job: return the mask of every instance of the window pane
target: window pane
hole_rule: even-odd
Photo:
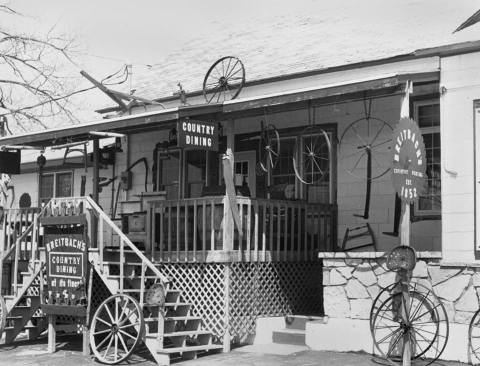
[[[54,193],[54,175],[52,174],[43,174],[40,179],[41,179],[40,190],[40,198],[41,202],[45,202],[49,200],[53,197]]]
[[[419,199],[419,210],[424,210],[441,211],[441,160],[440,137],[440,132],[435,132],[437,133],[423,134],[424,138],[427,156],[427,165],[426,169],[427,179],[427,188],[425,194]]]
[[[272,171],[271,181],[272,186],[270,190],[271,192],[271,198],[278,199],[294,198],[295,197],[286,196],[284,192],[292,192],[290,188],[295,186],[295,175],[293,165],[295,142],[295,138],[282,138],[280,145],[280,153],[276,164]]]
[[[67,197],[72,196],[72,173],[68,172],[66,173],[57,173],[56,178],[56,190],[55,188],[56,197]]]
[[[205,184],[206,170],[206,153],[203,151],[193,150],[195,151],[186,151],[186,175],[187,173],[186,181],[187,189],[185,193],[187,198],[191,198],[200,197],[202,189]]]
[[[427,127],[440,126],[440,108],[439,104],[432,104],[430,105],[424,105],[418,106],[418,111],[417,122],[420,128]]]

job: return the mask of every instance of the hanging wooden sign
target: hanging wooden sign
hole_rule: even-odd
[[[84,215],[79,216],[69,216],[49,217],[41,220],[44,227],[44,238],[46,253],[46,266],[47,274],[46,289],[48,293],[44,294],[45,302],[42,306],[43,311],[50,314],[67,314],[80,316],[82,312],[69,310],[68,307],[77,307],[85,304],[87,285],[87,267],[88,259],[87,254],[88,246],[86,242],[85,229],[86,221]]]
[[[209,122],[193,120],[188,119],[188,120],[179,121],[177,124],[177,146],[184,148],[190,148],[202,150],[218,151],[219,139],[219,126],[217,122]]]
[[[394,187],[401,200],[409,204],[415,202],[424,191],[426,182],[426,157],[424,141],[420,130],[416,122],[409,118],[401,118],[396,128],[393,133],[391,151],[392,149],[392,178]]]

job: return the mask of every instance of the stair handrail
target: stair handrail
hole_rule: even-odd
[[[120,239],[121,252],[123,252],[122,242],[127,244],[128,247],[141,259],[142,263],[145,263],[148,268],[153,271],[162,283],[162,286],[166,289],[167,284],[170,283],[170,279],[162,273],[158,269],[131,241],[121,230],[108,216],[92,198],[88,196],[84,196],[82,197],[63,197],[52,199],[57,202],[62,201],[83,201],[87,203],[97,214],[99,219],[103,220],[114,232]],[[103,253],[103,241],[99,246],[99,250]]]
[[[14,276],[13,281],[14,291],[14,295],[17,295],[18,289],[18,263],[19,259],[20,243],[25,240],[27,236],[39,228],[39,220],[45,213],[48,206],[50,202],[49,201],[42,209],[39,213],[35,213],[31,224],[22,232],[20,236],[16,238],[15,242],[0,258],[0,289],[2,284],[3,278],[3,269],[5,260],[11,256],[13,252],[15,252],[14,265]],[[31,246],[32,257],[34,260],[37,256],[38,246],[36,245],[34,249],[34,243],[37,244],[35,239],[37,238],[33,239],[33,235],[37,233],[33,233]],[[32,273],[36,272],[34,267]]]

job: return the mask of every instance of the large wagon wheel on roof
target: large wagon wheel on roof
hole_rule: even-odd
[[[145,329],[145,325],[142,310],[139,304],[133,297],[123,294],[116,294],[111,296],[101,303],[94,314],[90,331],[90,343],[92,350],[99,361],[108,364],[117,364],[128,358],[142,339]]]
[[[218,60],[210,67],[204,79],[203,86],[203,93],[207,103],[216,103],[234,99],[238,96],[245,83],[245,69],[243,64],[237,57],[227,56]]]
[[[301,144],[295,148],[295,153],[296,155],[300,154],[300,159],[297,157],[293,157],[293,166],[295,174],[298,180],[304,184],[309,185],[323,181],[328,176],[331,158],[331,142],[327,132],[319,126],[312,125],[303,130],[298,141]]]

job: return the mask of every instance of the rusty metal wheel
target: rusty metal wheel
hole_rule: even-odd
[[[264,172],[268,172],[268,168],[273,169],[276,165],[278,161],[280,154],[280,137],[278,132],[276,128],[272,124],[264,125],[262,120],[261,125],[261,130],[259,152],[260,155],[258,163],[260,169]]]
[[[216,61],[209,69],[204,79],[203,86],[203,93],[207,103],[217,103],[235,99],[239,94],[245,83],[245,69],[243,63],[238,58],[231,56],[226,56]]]
[[[443,305],[430,289],[417,283],[409,283],[410,300],[405,309],[409,319],[405,323],[399,315],[398,306],[402,306],[401,293],[396,291],[398,283],[390,285],[378,295],[372,306],[370,321],[371,332],[375,347],[383,358],[391,364],[401,365],[401,358],[403,347],[403,341],[407,336],[410,340],[412,360],[416,360],[416,364],[426,366],[436,361],[444,351],[449,335],[449,326],[447,314]]]
[[[90,343],[92,350],[99,361],[108,364],[117,364],[127,359],[132,353],[143,337],[145,329],[143,314],[139,304],[133,297],[123,294],[116,294],[108,298],[99,305],[93,317],[90,329]]]
[[[295,157],[293,159],[293,164],[295,175],[300,182],[307,185],[311,185],[325,180],[328,176],[330,169],[331,155],[332,149],[329,135],[325,130],[318,126],[312,125],[303,130],[300,136],[300,146],[295,149],[296,154],[300,154],[300,159]]]

